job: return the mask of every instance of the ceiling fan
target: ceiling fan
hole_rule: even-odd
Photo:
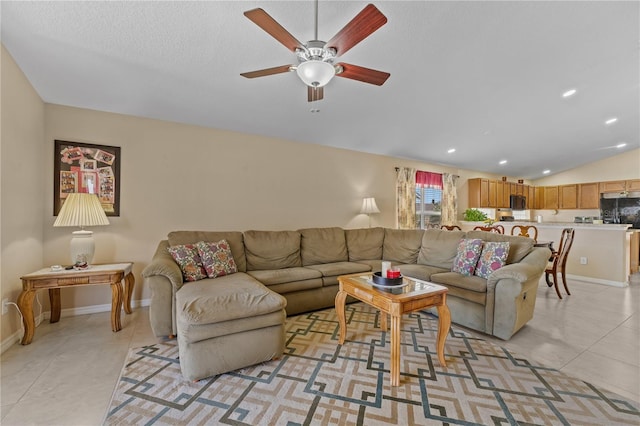
[[[303,44],[298,40],[261,8],[257,8],[244,12],[244,15],[286,47],[297,55],[298,65],[284,65],[240,74],[248,79],[293,71],[296,71],[301,80],[307,85],[308,102],[317,101],[323,99],[323,87],[335,76],[351,79],[380,86],[385,82],[391,74],[384,72],[342,62],[334,63],[335,59],[349,50],[374,32],[386,23],[387,19],[373,4],[369,4],[334,36],[327,43],[318,39],[318,1],[315,1],[315,39]]]

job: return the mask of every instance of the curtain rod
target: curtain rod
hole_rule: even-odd
[[[401,168],[396,166],[395,169],[396,172],[399,172],[400,169]],[[452,175],[456,178],[460,178],[460,176],[458,175]]]

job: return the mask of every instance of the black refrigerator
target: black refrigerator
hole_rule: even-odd
[[[640,229],[640,192],[630,192],[628,193],[610,193],[602,194],[600,202],[601,217],[604,223],[615,224],[631,224],[633,228]]]

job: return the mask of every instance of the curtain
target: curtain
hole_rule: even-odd
[[[458,207],[456,183],[458,176],[448,173],[443,173],[442,177],[443,187],[442,197],[441,220],[441,225],[454,225],[457,223]]]
[[[428,188],[443,189],[443,175],[439,173],[435,173],[417,170],[416,175],[416,186],[422,186]]]
[[[416,180],[416,169],[412,168],[405,168],[403,167],[398,169],[396,183],[397,224],[399,229],[412,229],[416,228],[416,215],[415,202]]]

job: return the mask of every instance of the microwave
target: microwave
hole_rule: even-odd
[[[522,195],[510,195],[510,208],[513,210],[526,210],[526,197]]]

